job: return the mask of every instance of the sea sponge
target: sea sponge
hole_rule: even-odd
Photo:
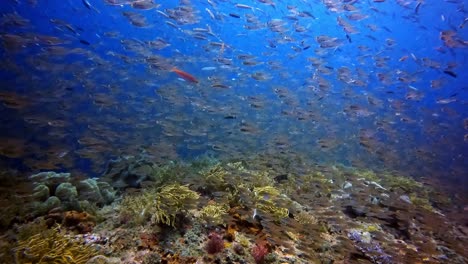
[[[86,212],[68,211],[64,213],[63,218],[63,225],[69,228],[70,229],[75,230],[80,233],[87,233],[91,232],[95,225],[95,217],[91,215]]]

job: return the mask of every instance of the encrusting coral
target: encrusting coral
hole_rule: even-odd
[[[121,205],[121,215],[124,217],[132,217],[134,221],[140,224],[144,223],[149,217],[153,223],[161,223],[167,225],[174,226],[177,214],[185,210],[192,209],[199,198],[199,194],[189,189],[187,185],[171,184],[158,188],[151,188],[138,195],[125,197]]]

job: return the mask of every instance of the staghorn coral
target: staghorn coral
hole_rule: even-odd
[[[85,263],[97,254],[96,250],[88,245],[84,245],[81,243],[70,238],[60,231],[59,227],[45,231],[32,236],[27,239],[18,241],[18,246],[14,249],[15,255],[15,263],[49,263],[66,264],[73,263],[78,264]]]
[[[131,217],[138,224],[142,224],[150,218],[152,223],[161,223],[167,225],[174,226],[177,214],[185,210],[192,209],[199,198],[199,194],[189,189],[188,186],[177,184],[171,184],[158,188],[151,188],[138,195],[125,197],[122,202],[121,207],[121,215],[125,217]]]

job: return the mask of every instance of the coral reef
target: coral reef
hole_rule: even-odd
[[[33,262],[84,263],[85,259],[92,263],[350,263],[467,263],[466,245],[468,241],[464,228],[447,217],[451,210],[463,210],[454,206],[444,194],[425,184],[385,171],[360,170],[335,164],[328,166],[307,163],[299,159],[288,160],[283,157],[260,156],[249,159],[222,162],[214,159],[198,161],[193,164],[174,162],[163,165],[136,159],[123,160],[125,166],[114,166],[111,174],[118,178],[118,172],[134,171],[126,175],[146,175],[135,190],[132,183],[119,188],[124,193],[121,199],[110,184],[97,179],[78,180],[49,173],[34,177],[37,182],[24,193],[26,207],[9,209],[10,214],[31,210],[35,213],[21,218],[0,240],[0,263],[12,263],[14,256],[21,263]],[[14,255],[8,258],[8,252],[15,243]],[[81,210],[66,209],[75,206],[72,201],[77,202]],[[62,230],[57,229],[56,224],[61,224]]]

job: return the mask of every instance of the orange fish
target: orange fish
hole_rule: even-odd
[[[175,67],[174,66],[171,70],[171,72],[175,72],[178,75],[185,80],[186,80],[193,83],[197,83],[199,82],[195,77],[188,73],[178,69]]]

